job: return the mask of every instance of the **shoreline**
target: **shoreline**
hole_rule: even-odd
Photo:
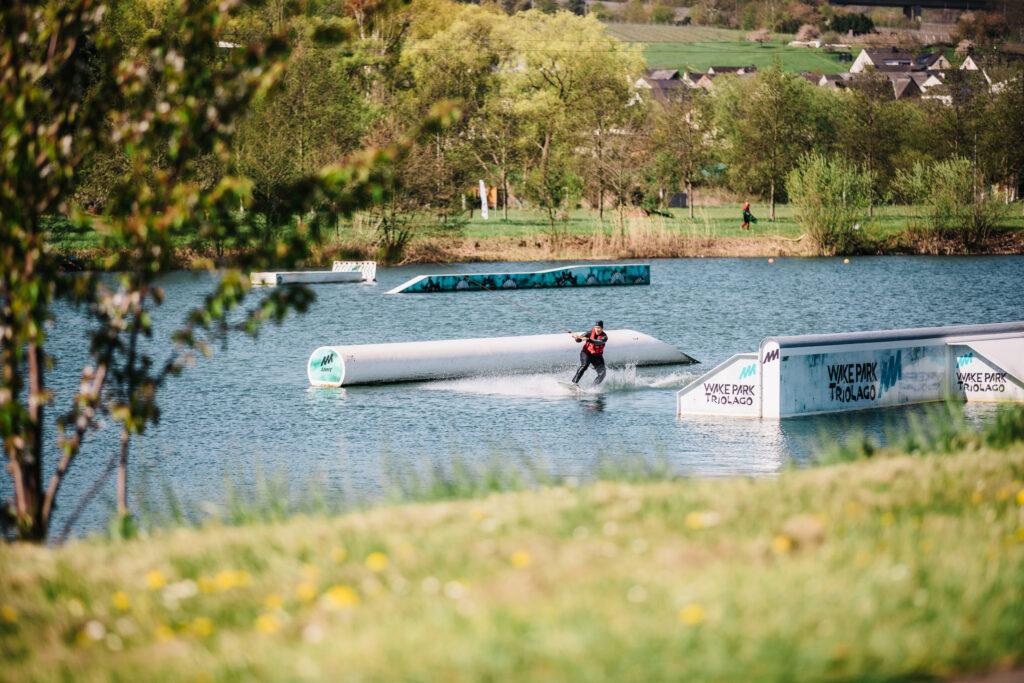
[[[549,234],[481,238],[467,237],[420,239],[408,245],[401,260],[386,265],[396,266],[411,265],[501,262],[581,261],[677,258],[835,258],[846,256],[1001,256],[1024,255],[1024,230],[1002,230],[983,243],[969,247],[948,239],[911,240],[909,235],[902,234],[883,239],[869,239],[858,249],[846,254],[822,255],[815,250],[806,236],[794,238],[767,235],[744,237],[698,237],[668,234],[654,234],[647,240],[607,238],[603,235],[568,235],[554,238]],[[314,257],[300,268],[311,269],[329,266],[332,260],[373,260],[379,257],[372,243],[336,242],[314,247]],[[176,250],[174,257],[176,268],[186,270],[204,270],[212,262],[218,266],[231,266],[242,253],[228,251],[218,259],[213,249],[198,249],[187,247]],[[86,270],[102,261],[110,252],[102,248],[57,249],[68,270]]]

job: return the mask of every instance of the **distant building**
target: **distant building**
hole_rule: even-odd
[[[921,88],[910,74],[894,76],[890,80],[893,86],[894,96],[895,100],[899,100],[916,97],[919,98],[922,94]]]
[[[952,68],[951,64],[942,53],[931,53],[915,56],[908,52],[893,48],[887,49],[863,49],[849,69],[851,73],[861,73],[870,67],[877,71],[903,72],[920,71],[941,71]]]
[[[878,71],[910,71],[915,59],[910,53],[894,48],[890,49],[863,49],[850,67],[850,73],[861,73],[870,67]]]
[[[680,101],[685,97],[687,90],[697,86],[689,84],[678,70],[670,69],[653,69],[647,71],[645,75],[637,80],[634,85],[639,90],[648,90],[652,99],[663,102],[674,101]]]
[[[757,71],[757,67],[753,65],[749,65],[745,66],[710,66],[706,74],[713,76],[727,74],[734,74],[741,75],[752,74]]]

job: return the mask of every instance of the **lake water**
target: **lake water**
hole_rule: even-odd
[[[675,417],[675,390],[734,353],[753,351],[764,336],[1024,320],[1024,257],[858,257],[845,266],[840,259],[697,259],[652,261],[652,286],[522,291],[500,296],[490,293],[386,295],[388,289],[415,275],[434,272],[523,270],[555,267],[557,263],[512,263],[379,269],[377,285],[325,285],[314,288],[317,298],[309,313],[266,328],[255,342],[240,337],[169,384],[161,397],[162,420],[134,445],[131,476],[136,494],[169,486],[185,501],[223,503],[228,485],[245,497],[262,475],[286,477],[298,492],[314,478],[327,496],[380,497],[398,473],[421,472],[454,462],[523,461],[552,474],[591,477],[598,462],[645,457],[668,463],[679,472],[696,475],[771,475],[791,460],[807,464],[822,439],[841,438],[855,428],[879,435],[908,418],[914,408],[772,422]],[[511,376],[341,389],[312,389],[307,382],[304,366],[311,351],[321,345],[530,334],[587,328],[599,317],[612,329],[629,328],[657,336],[703,362],[698,366],[611,371],[601,393],[577,398],[557,382],[570,374]],[[58,361],[49,377],[58,393],[50,417],[67,406],[88,346],[81,316],[59,307],[48,350]],[[117,446],[115,428],[91,435],[65,486],[56,524],[100,472]],[[159,340],[211,286],[212,276],[180,272],[165,278],[168,301],[157,313]],[[83,517],[78,532],[102,528],[110,509],[113,479]],[[982,421],[992,408],[970,406],[969,416]]]

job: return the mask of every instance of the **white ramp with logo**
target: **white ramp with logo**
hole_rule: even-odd
[[[736,356],[678,392],[677,406],[678,414],[715,414],[747,417],[780,418],[922,403],[956,398],[969,401],[1024,401],[1024,322],[955,326],[837,334],[770,337],[761,342],[758,354],[744,354]],[[737,392],[756,397],[751,405],[737,405]],[[752,358],[756,367],[752,375],[747,366]],[[741,382],[753,383],[753,387],[742,386]]]
[[[760,417],[759,366],[757,353],[736,354],[678,392],[677,405],[679,414],[700,415],[726,415],[736,417]]]

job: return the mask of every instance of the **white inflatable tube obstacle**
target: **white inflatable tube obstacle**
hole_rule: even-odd
[[[544,371],[571,367],[577,364],[581,347],[568,333],[540,335],[322,347],[314,351],[307,364],[307,375],[312,386],[327,387],[461,377],[465,376]],[[670,345],[648,335],[630,330],[607,330],[608,340],[604,358],[609,366],[680,364],[697,363],[694,359]]]

